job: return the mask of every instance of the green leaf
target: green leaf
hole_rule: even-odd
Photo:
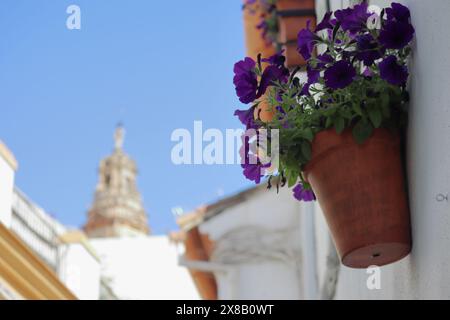
[[[333,30],[333,43],[336,38],[336,36],[340,27],[340,24],[341,23],[337,22]]]
[[[345,122],[344,118],[340,117],[339,117],[335,119],[334,125],[335,129],[338,134],[342,133],[345,127]]]
[[[296,161],[299,165],[307,163],[309,160],[303,153],[303,144],[298,145],[297,143],[297,150],[295,157]]]
[[[330,128],[333,124],[333,119],[331,117],[327,117],[325,125],[325,128]]]
[[[289,172],[288,183],[288,187],[290,188],[294,186],[297,182],[299,173],[297,172]]]
[[[305,128],[304,135],[305,139],[306,139],[311,142],[313,141],[314,137],[314,135],[311,129],[312,128],[307,128],[306,130]]]
[[[328,117],[335,115],[338,110],[337,108],[333,107],[328,109],[327,109],[323,111],[324,115]]]
[[[358,115],[362,116],[363,114],[360,104],[358,102],[354,102],[352,105],[353,109]]]
[[[385,92],[383,93],[382,93],[380,97],[381,101],[381,108],[383,117],[388,118],[390,118],[390,100],[389,93]]]
[[[309,161],[311,159],[311,155],[312,151],[311,150],[311,145],[308,141],[304,141],[301,145],[301,150],[302,154],[307,161]]]
[[[382,116],[381,111],[377,108],[371,107],[368,112],[369,113],[369,117],[372,123],[375,128],[379,128],[382,122]]]
[[[354,127],[352,132],[355,139],[358,144],[360,144],[364,143],[364,141],[370,137],[373,131],[373,129],[372,124],[368,121],[364,119],[361,119]]]

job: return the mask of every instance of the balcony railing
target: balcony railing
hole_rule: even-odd
[[[19,190],[15,189],[13,197],[12,212],[11,229],[42,259],[56,272],[58,271],[59,260],[58,255],[58,236],[64,232],[65,228],[49,215],[30,200]]]

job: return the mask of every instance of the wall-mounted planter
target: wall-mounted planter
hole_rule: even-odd
[[[277,0],[276,5],[279,24],[279,41],[282,45],[282,47],[285,51],[286,61],[286,65],[290,68],[298,66],[302,66],[306,64],[303,58],[297,51],[297,36],[299,31],[307,26],[307,21],[311,20],[311,28],[315,28],[316,24],[315,0]]]
[[[263,8],[260,4],[252,7],[252,11],[248,10],[243,10],[244,29],[245,35],[245,42],[248,56],[256,60],[259,53],[264,57],[269,57],[275,54],[276,50],[275,45],[269,43],[262,37],[261,32],[256,26],[260,23],[260,18],[262,14],[264,14]]]
[[[402,259],[411,251],[410,219],[401,158],[399,134],[385,129],[376,129],[371,137],[361,145],[356,144],[349,128],[340,135],[332,129],[317,133],[312,146],[312,157],[304,171],[305,177],[312,187],[323,211],[342,262],[346,266],[356,268],[365,268],[371,265],[381,266]]]

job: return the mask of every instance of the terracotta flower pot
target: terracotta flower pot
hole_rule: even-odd
[[[276,53],[276,49],[274,45],[269,43],[262,37],[261,30],[256,28],[260,21],[261,16],[264,12],[263,7],[258,1],[255,5],[251,6],[251,10],[243,10],[244,29],[245,35],[245,42],[248,56],[256,60],[259,53],[263,57],[268,58]]]
[[[410,218],[401,159],[399,134],[385,129],[376,129],[371,137],[362,145],[356,144],[349,128],[340,135],[332,129],[317,133],[312,145],[312,158],[304,169],[305,177],[312,187],[323,211],[343,264],[355,268],[365,268],[371,265],[381,266],[402,259],[411,251]]]
[[[307,26],[307,21],[311,20],[311,28],[315,28],[316,24],[315,5],[315,0],[278,0],[276,3],[279,25],[279,41],[282,45],[282,47],[285,51],[286,59],[286,64],[288,68],[305,65],[306,63],[302,56],[297,51],[297,36],[299,31]]]

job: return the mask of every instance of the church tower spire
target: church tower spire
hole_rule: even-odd
[[[93,204],[88,213],[88,220],[84,228],[85,231],[89,237],[117,237],[146,235],[150,233],[148,225],[147,215],[143,207],[141,196],[136,186],[137,168],[136,163],[123,151],[123,147],[125,136],[125,130],[122,125],[118,125],[115,131],[114,138],[114,149],[113,154],[101,161],[99,169],[99,179],[96,190]]]

